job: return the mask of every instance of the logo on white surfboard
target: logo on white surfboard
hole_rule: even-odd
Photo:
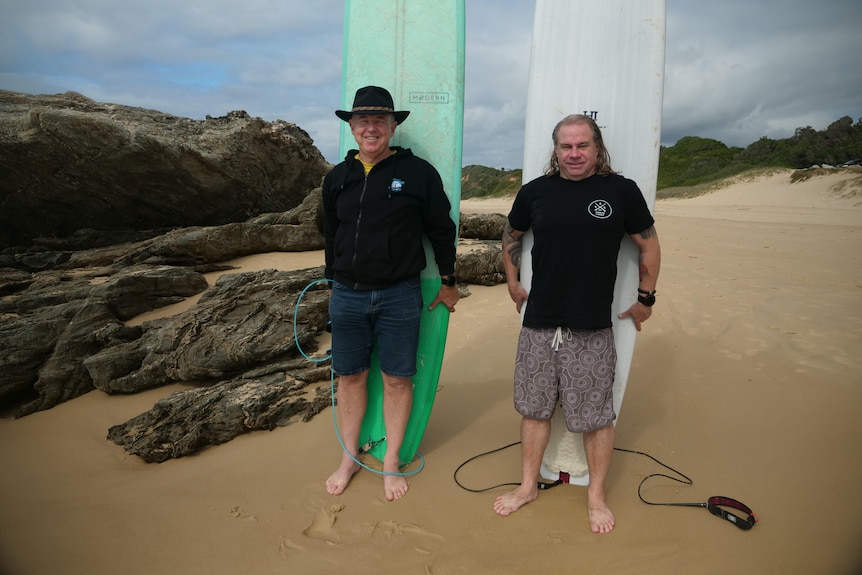
[[[596,110],[591,111],[587,110],[583,110],[583,115],[588,117],[595,121],[599,128],[603,130],[607,128],[607,125],[598,125],[598,111]]]

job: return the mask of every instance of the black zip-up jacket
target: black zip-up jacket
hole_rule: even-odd
[[[456,250],[456,227],[450,216],[450,203],[444,192],[441,176],[430,163],[414,155],[410,149],[394,147],[395,153],[375,165],[366,176],[361,162],[356,157],[358,150],[349,151],[344,161],[335,166],[324,178],[323,193],[326,276],[358,290],[383,289],[418,274],[427,265],[422,241],[423,234],[429,238],[440,274],[444,276],[454,273]]]

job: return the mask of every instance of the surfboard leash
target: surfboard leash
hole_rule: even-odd
[[[662,473],[655,473],[648,475],[641,480],[638,487],[638,495],[641,501],[649,505],[664,506],[699,507],[706,508],[711,514],[728,521],[743,530],[749,530],[759,521],[759,517],[745,504],[733,498],[722,496],[710,496],[706,502],[660,502],[650,501],[643,497],[642,488],[645,482],[654,477],[662,477],[688,485],[693,485],[693,480],[679,471],[667,465],[651,455],[640,451],[614,447],[615,451],[618,451],[641,455],[650,459],[679,476],[675,477]],[[723,508],[730,508],[745,514],[744,518]]]
[[[758,516],[745,504],[733,498],[722,496],[712,496],[705,502],[660,502],[650,501],[643,497],[642,490],[644,483],[648,480],[655,477],[664,477],[688,485],[693,485],[693,480],[681,472],[667,465],[651,455],[639,451],[614,447],[615,451],[641,455],[650,459],[679,476],[675,477],[662,473],[655,473],[648,475],[642,479],[638,487],[638,496],[641,501],[649,505],[660,506],[702,507],[707,509],[711,514],[728,521],[744,530],[750,530],[759,520]],[[453,479],[458,486],[467,491],[475,493],[480,493],[506,486],[519,486],[521,483],[503,483],[483,488],[469,488],[461,483],[458,478],[459,471],[468,464],[477,459],[509,448],[522,443],[518,441],[474,456],[463,462],[454,472]],[[568,473],[560,472],[561,478],[553,482],[538,482],[537,487],[541,490],[546,490],[568,482]],[[728,508],[744,513],[744,518],[724,508]]]
[[[520,440],[509,444],[474,456],[463,462],[455,471],[453,475],[453,479],[458,486],[467,491],[475,493],[480,493],[492,490],[500,487],[509,486],[517,486],[521,483],[503,483],[484,488],[478,488],[476,489],[467,487],[458,480],[458,474],[461,469],[471,462],[482,457],[505,450],[521,443]]]
[[[333,425],[337,440],[343,451],[357,464],[361,467],[375,474],[383,476],[396,476],[409,477],[419,473],[425,468],[425,461],[423,456],[417,452],[414,460],[403,465],[402,469],[408,466],[414,461],[418,460],[420,465],[417,469],[410,471],[388,472],[372,468],[361,461],[352,455],[344,443],[338,428],[335,387],[335,373],[331,370],[330,394],[331,404],[331,408],[333,416]],[[363,455],[386,440],[385,436],[375,440],[371,439],[359,447],[357,455]]]
[[[326,279],[319,279],[311,282],[305,287],[297,298],[294,310],[293,319],[293,323],[294,343],[297,349],[305,359],[313,363],[322,363],[331,359],[331,350],[327,350],[325,356],[321,358],[315,358],[310,356],[305,353],[300,344],[297,334],[298,316],[301,302],[306,293],[316,285],[324,283],[332,283],[332,280]],[[331,331],[331,327],[329,323],[327,325],[327,331]]]
[[[469,488],[462,484],[457,477],[460,470],[471,462],[482,457],[496,453],[520,444],[522,441],[516,441],[509,444],[474,456],[465,461],[457,468],[453,474],[453,479],[458,486],[467,491],[475,493],[480,493],[489,491],[500,487],[513,486],[519,486],[521,483],[513,482],[503,483],[483,488]],[[542,490],[546,490],[566,482],[562,478],[552,482],[542,482],[540,480],[537,484],[538,489]]]
[[[407,477],[415,475],[422,471],[425,466],[424,456],[417,452],[414,460],[403,465],[402,469],[418,459],[420,463],[419,467],[412,471],[388,472],[375,469],[366,465],[351,454],[342,440],[337,423],[337,416],[335,386],[335,372],[330,369],[330,389],[331,407],[333,415],[333,425],[337,439],[343,451],[349,455],[351,459],[361,467],[371,472],[382,476],[386,475]],[[326,351],[325,357],[315,358],[307,355],[301,346],[297,336],[298,315],[301,302],[307,291],[320,283],[333,283],[328,279],[318,279],[309,283],[298,296],[294,311],[293,321],[294,341],[296,348],[305,359],[314,363],[322,363],[331,360],[331,349]],[[363,455],[386,440],[385,436],[375,440],[371,439],[359,448],[357,455]],[[326,325],[326,330],[331,332],[331,322]]]

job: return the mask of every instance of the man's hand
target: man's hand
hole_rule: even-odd
[[[637,301],[628,309],[628,310],[618,315],[619,319],[624,319],[631,317],[634,322],[637,331],[641,331],[641,324],[652,316],[652,308],[644,305]]]
[[[439,304],[444,304],[450,312],[455,312],[455,306],[459,300],[460,294],[457,285],[455,286],[441,286],[441,287],[436,297],[427,309],[432,310]]]
[[[517,312],[520,313],[523,305],[528,299],[528,292],[523,288],[519,282],[512,284],[507,284],[508,290],[511,298],[515,303]]]

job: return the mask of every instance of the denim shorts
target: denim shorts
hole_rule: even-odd
[[[393,377],[408,378],[416,374],[416,359],[420,329],[420,316],[423,305],[420,280],[417,276],[384,289],[365,291],[355,290],[338,282],[333,282],[329,308],[332,327],[332,369],[339,375],[354,375],[370,368],[372,352],[376,343],[381,371]]]

